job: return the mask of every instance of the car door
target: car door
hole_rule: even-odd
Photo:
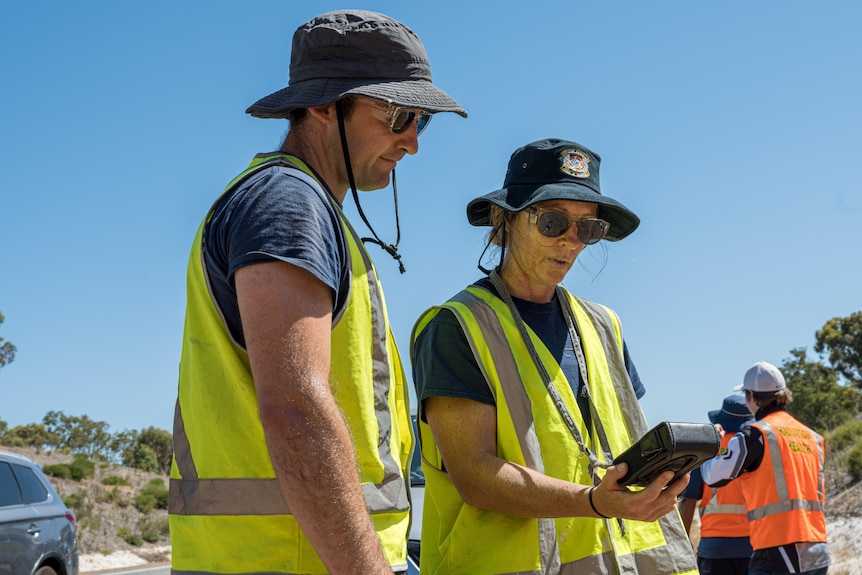
[[[34,547],[32,529],[39,529],[37,522],[33,520],[33,509],[24,503],[24,497],[11,465],[5,461],[0,461],[0,573],[29,574],[41,553]]]

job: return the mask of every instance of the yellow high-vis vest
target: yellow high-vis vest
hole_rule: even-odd
[[[196,234],[188,266],[187,306],[174,427],[174,460],[171,468],[169,514],[172,545],[172,574],[324,574],[328,572],[284,501],[266,444],[247,352],[233,340],[209,289],[202,248],[203,232],[212,214],[211,210]],[[341,316],[333,318],[330,387],[349,427],[357,454],[343,462],[345,466],[358,466],[364,499],[387,559],[394,570],[407,569],[406,541],[409,524],[409,489],[407,469],[413,445],[405,376],[390,328],[382,290],[369,255],[337,204],[313,177],[311,171],[297,158],[282,154],[258,155],[247,170],[229,184],[222,197],[258,171],[274,166],[305,182],[338,208],[352,261],[349,299]]]
[[[550,518],[521,518],[482,509],[465,503],[444,469],[442,459],[429,428],[420,418],[419,435],[426,481],[422,531],[421,572],[428,575],[573,574],[602,574],[633,573],[661,575],[698,573],[693,551],[679,516],[676,512],[652,523],[625,520],[625,535],[617,521],[586,517]],[[580,484],[592,485],[587,461],[545,386],[508,306],[484,287],[470,286],[442,306],[431,308],[420,317],[413,329],[413,343],[441,308],[454,313],[495,398],[498,456],[550,476]],[[622,452],[648,430],[624,366],[622,331],[616,314],[608,308],[576,298],[564,290],[558,290],[570,303],[586,355],[589,391],[614,456]],[[586,444],[595,452],[602,453],[594,425],[587,429],[571,388],[554,357],[528,326],[529,337]]]

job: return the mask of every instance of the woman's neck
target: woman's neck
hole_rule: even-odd
[[[504,267],[498,273],[503,284],[511,296],[524,300],[540,304],[547,303],[553,300],[556,288],[556,286],[552,286],[538,285],[528,281],[518,274],[511,272],[508,268]]]

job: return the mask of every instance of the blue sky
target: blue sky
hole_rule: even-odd
[[[852,2],[562,2],[500,3],[439,0],[433,3],[367,2],[363,8],[384,12],[411,26],[425,42],[436,83],[468,109],[470,118],[438,114],[420,140],[420,151],[397,168],[403,255],[408,273],[399,276],[395,262],[372,245],[402,356],[409,362],[409,334],[416,316],[475,280],[485,230],[468,226],[464,207],[471,198],[500,187],[511,151],[538,138],[558,137],[577,141],[601,155],[602,190],[639,213],[642,227],[624,241],[588,249],[564,282],[571,291],[616,309],[648,393],[641,402],[648,420],[703,421],[756,360],[780,364],[794,347],[813,347],[815,333],[828,319],[860,311],[862,198],[858,174],[862,149],[860,4]],[[18,346],[16,360],[0,370],[0,417],[12,426],[39,421],[52,409],[109,423],[111,432],[152,426],[171,429],[184,311],[185,270],[192,237],[201,218],[227,182],[258,153],[278,148],[287,122],[250,118],[243,110],[256,99],[287,84],[291,32],[319,12],[354,6],[328,2],[32,2],[0,3],[0,309],[6,316],[0,336]],[[361,195],[363,208],[383,240],[395,240],[390,189]]]

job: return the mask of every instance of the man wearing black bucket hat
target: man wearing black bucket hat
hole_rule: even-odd
[[[466,208],[470,224],[491,227],[488,241],[501,249],[499,265],[489,273],[444,304],[427,310],[414,325],[411,356],[419,406],[419,436],[426,482],[423,516],[421,565],[423,573],[487,575],[505,573],[696,573],[694,554],[675,509],[676,499],[688,478],[668,484],[673,473],[665,472],[643,490],[630,490],[617,482],[626,473],[625,464],[613,467],[610,462],[649,430],[637,400],[644,392],[624,342],[620,322],[613,310],[570,294],[560,283],[586,246],[623,239],[637,229],[639,218],[620,202],[602,194],[599,182],[600,156],[572,141],[552,139],[534,142],[513,152],[502,188],[471,201]]]
[[[699,467],[691,472],[691,479],[679,504],[680,512],[686,528],[690,533],[694,510],[700,500],[700,540],[697,552],[698,567],[701,575],[744,575],[748,573],[748,565],[752,550],[748,536],[749,528],[740,482],[732,482],[722,487],[710,487],[704,483]],[[721,426],[726,433],[722,439],[722,450],[726,451],[727,445],[732,436],[754,420],[742,396],[732,395],[724,398],[721,409],[707,412],[710,422]]]
[[[298,28],[293,37],[288,86],[254,103],[246,112],[261,118],[287,118],[291,125],[280,151],[256,156],[249,168],[230,183],[201,223],[189,261],[186,317],[174,429],[174,450],[169,499],[173,573],[376,574],[407,570],[406,539],[410,520],[409,489],[405,478],[413,443],[405,377],[390,328],[376,271],[361,240],[341,210],[348,191],[371,190],[395,184],[394,167],[406,155],[418,152],[418,137],[436,112],[466,113],[458,103],[431,83],[430,67],[422,42],[410,28],[380,13],[351,10],[320,15]],[[400,262],[397,245],[382,242],[373,231],[374,241]]]
[[[744,499],[746,513],[749,523],[749,535],[753,552],[749,561],[749,575],[764,575],[772,573],[797,573],[805,575],[825,575],[832,560],[828,546],[824,508],[825,502],[825,443],[823,437],[789,414],[787,407],[794,398],[779,368],[767,362],[759,361],[746,370],[742,383],[732,389],[744,392],[746,406],[756,420],[730,436],[725,451],[700,466],[704,482],[712,486],[721,487],[728,484],[739,483]]]

